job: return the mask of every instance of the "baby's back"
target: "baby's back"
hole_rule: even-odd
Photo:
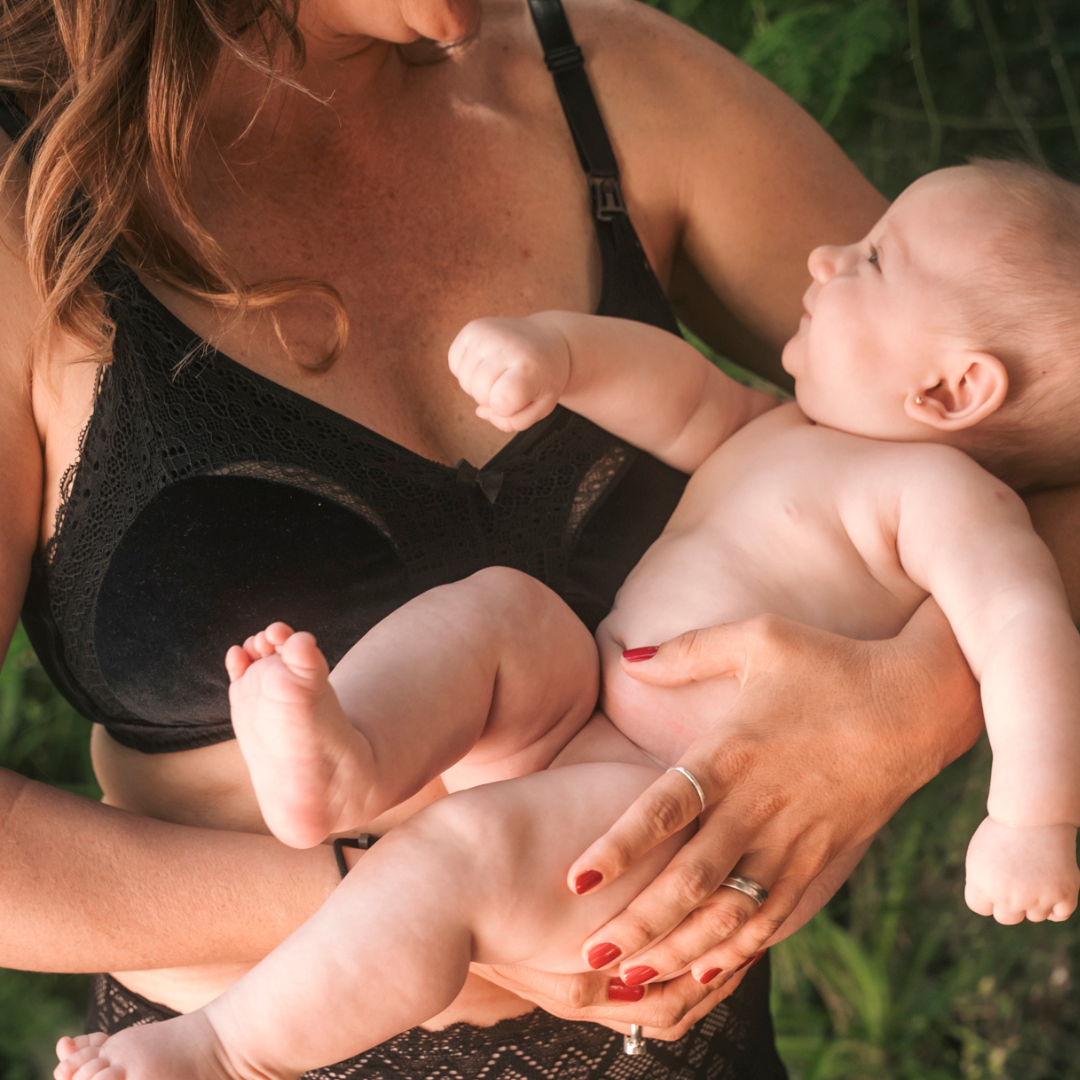
[[[999,484],[956,450],[944,446],[873,441],[811,424],[793,404],[761,415],[721,446],[694,474],[669,524],[626,581],[598,634],[604,663],[603,709],[624,733],[663,761],[675,761],[687,744],[721,715],[738,689],[733,678],[668,690],[647,687],[625,676],[618,655],[623,649],[656,644],[688,630],[773,613],[856,639],[878,639],[896,636],[928,593],[906,574],[898,552],[897,538],[905,492],[915,486],[936,484],[959,471],[959,482]]]

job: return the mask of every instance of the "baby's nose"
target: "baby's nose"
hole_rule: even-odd
[[[843,249],[834,245],[823,245],[812,250],[808,260],[808,268],[813,278],[818,282],[823,283],[835,275],[842,257]]]

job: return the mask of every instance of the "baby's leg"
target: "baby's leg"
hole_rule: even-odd
[[[447,777],[450,788],[521,775],[544,768],[591,715],[597,695],[598,663],[592,636],[561,599],[533,578],[507,568],[490,568],[459,582],[428,591],[392,613],[359,641],[331,672],[310,634],[297,634],[277,623],[229,653],[230,699],[234,727],[267,825],[284,842],[301,848],[319,843],[330,834],[355,829],[408,797],[459,762]]]
[[[658,770],[633,763],[574,764],[508,782],[477,787],[439,801],[381,839],[361,860],[321,911],[252,971],[204,1010],[158,1025],[130,1029],[78,1053],[57,1069],[57,1080],[72,1080],[81,1065],[106,1062],[115,1072],[101,1074],[101,1080],[153,1080],[294,1078],[305,1070],[347,1058],[443,1011],[460,991],[470,960],[486,963],[520,963],[562,972],[589,970],[579,953],[580,943],[618,911],[660,871],[686,837],[672,837],[607,889],[577,898],[566,885],[566,874],[576,855],[616,820],[620,812],[656,778]]]

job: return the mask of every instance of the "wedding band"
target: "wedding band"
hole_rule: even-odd
[[[701,810],[703,813],[707,806],[706,798],[702,787],[695,777],[685,768],[680,766],[668,768],[667,772],[678,772],[685,776],[693,786],[699,798],[701,805]]]
[[[748,896],[759,906],[764,903],[768,896],[768,890],[751,879],[737,876],[729,876],[722,882],[720,887],[727,887],[740,892]]]
[[[632,1024],[629,1033],[624,1036],[623,1050],[626,1055],[638,1055],[647,1053],[647,1045],[643,1034],[642,1025]]]

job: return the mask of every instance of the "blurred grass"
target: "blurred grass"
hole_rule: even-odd
[[[982,744],[907,803],[829,908],[795,937],[774,950],[774,1002],[780,1046],[796,1080],[1080,1080],[1080,943],[1076,922],[1000,927],[967,911],[962,899],[963,857],[968,838],[983,814],[990,756]],[[961,163],[971,156],[1022,156],[1042,161],[1074,180],[1080,173],[1080,2],[1076,0],[654,0],[661,7],[723,43],[782,86],[822,121],[873,182],[890,197],[932,167]],[[50,689],[20,633],[0,674],[0,765],[92,795],[85,723]],[[0,1080],[34,1080],[49,1075],[52,1043],[58,1032],[79,1030],[86,979],[0,971]]]

